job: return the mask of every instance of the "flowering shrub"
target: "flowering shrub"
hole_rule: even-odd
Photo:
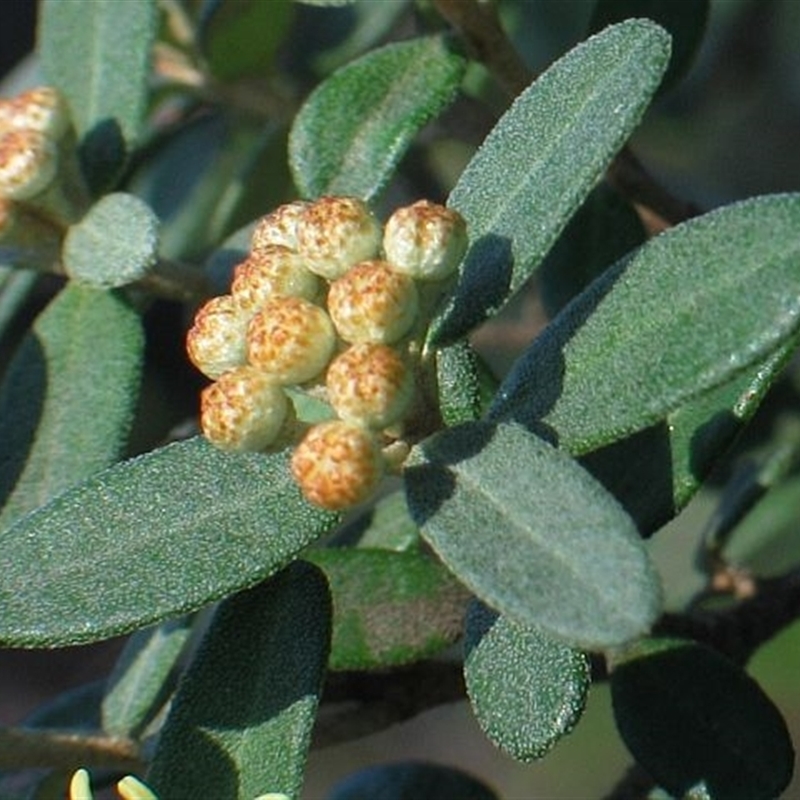
[[[544,760],[581,722],[591,684],[609,686],[615,725],[634,765],[608,797],[777,798],[790,784],[795,754],[783,714],[744,667],[750,656],[797,617],[798,423],[793,358],[800,335],[800,193],[759,195],[705,210],[671,195],[642,165],[627,142],[653,103],[679,86],[704,38],[709,2],[596,0],[586,34],[552,58],[542,48],[546,3],[474,0],[40,1],[37,56],[44,85],[0,101],[0,330],[7,352],[0,389],[0,473],[2,557],[0,642],[9,647],[54,648],[128,637],[109,681],[54,700],[21,728],[0,729],[5,768],[0,796],[87,799],[108,784],[124,798],[301,798],[309,749],[367,735],[442,703],[466,699],[488,742],[517,763]],[[453,736],[453,767],[416,761],[374,765],[332,786],[326,798],[499,799],[499,777],[479,774]],[[648,541],[679,543],[672,522],[698,492],[717,509],[697,537],[695,587],[681,595]],[[534,313],[505,336],[518,298]]]

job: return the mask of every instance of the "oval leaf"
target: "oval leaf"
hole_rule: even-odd
[[[49,83],[59,88],[67,98],[81,142],[83,161],[88,170],[90,181],[94,186],[104,183],[122,166],[126,152],[139,137],[147,105],[151,50],[155,40],[158,18],[155,0],[126,0],[123,4],[112,0],[95,0],[89,3],[63,2],[59,0],[43,0],[39,8],[39,47],[44,75]]]
[[[480,357],[473,349],[468,341],[462,340],[452,345],[438,350],[436,356],[437,380],[441,415],[446,425],[451,426],[479,419],[497,389],[496,380]]]
[[[771,800],[779,795],[791,779],[794,757],[791,741],[783,718],[755,681],[739,668],[714,651],[691,642],[672,640],[646,640],[622,655],[611,674],[612,699],[617,726],[624,741],[641,766],[662,786],[677,797],[682,797],[691,788],[703,783],[713,800]]]
[[[431,656],[452,643],[462,632],[462,621],[469,594],[441,564],[420,553],[397,553],[385,550],[331,548],[308,551],[303,557],[322,569],[327,578],[333,600],[333,636],[330,667],[337,670],[359,670],[403,664]]]
[[[0,528],[6,527],[59,493],[117,460],[124,449],[138,398],[144,338],[140,317],[121,296],[70,284],[48,305],[20,346],[8,370],[0,394],[0,498],[6,501],[0,516]]]
[[[145,276],[158,259],[159,221],[148,205],[133,195],[122,193],[113,193],[102,197],[80,222],[69,229],[64,244],[63,256],[65,269],[69,276],[85,283],[102,288],[116,288],[133,282]]]
[[[483,731],[494,744],[516,760],[527,762],[541,758],[565,735],[573,729],[584,710],[590,682],[590,667],[588,659],[582,652],[553,639],[535,628],[518,625],[492,612],[480,603],[473,603],[467,616],[464,672],[467,690],[474,713]]]
[[[659,26],[644,20],[633,20],[611,27],[584,42],[557,61],[520,95],[494,128],[459,179],[447,202],[467,219],[470,243],[458,284],[451,299],[431,329],[430,340],[440,343],[454,341],[501,308],[537,267],[639,121],[660,80],[669,59],[669,37]]]
[[[297,186],[303,196],[312,198],[327,194],[356,196],[370,200],[382,189],[417,132],[447,106],[454,96],[465,70],[465,59],[453,52],[445,37],[432,37],[385,46],[340,69],[312,93],[296,117],[290,136],[289,149],[291,164]]]
[[[488,605],[522,625],[533,626],[577,646],[602,649],[645,633],[659,611],[660,594],[658,581],[632,521],[610,494],[570,457],[518,426],[472,423],[440,433],[419,445],[416,455],[417,465],[405,470],[410,509],[424,536],[451,570]]]
[[[584,453],[663,421],[669,413],[768,357],[800,327],[800,276],[796,232],[800,226],[800,195],[775,195],[737,203],[682,224],[652,240],[629,259],[608,270],[558,316],[518,360],[503,383],[490,415],[495,418],[545,427],[573,454]]]
[[[148,781],[162,798],[202,797],[247,800],[275,791],[297,799],[302,784],[303,772],[325,671],[330,635],[330,601],[324,577],[311,564],[295,563],[267,583],[231,599],[220,607],[195,659],[181,683],[160,737]]]
[[[2,535],[2,557],[0,643],[18,646],[53,646],[87,642],[119,634],[196,609],[273,574],[335,522],[336,516],[312,508],[300,494],[289,473],[286,453],[234,455],[218,451],[199,438],[174,444],[109,469],[27,516]]]

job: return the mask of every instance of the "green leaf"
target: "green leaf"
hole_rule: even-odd
[[[125,193],[113,193],[105,196],[93,206],[80,222],[69,229],[64,244],[63,255],[65,270],[70,277],[98,288],[114,288],[123,286],[144,277],[158,260],[159,221],[148,205],[135,196]]]
[[[553,639],[535,628],[517,625],[476,602],[471,605],[466,620],[466,631],[464,672],[467,690],[474,713],[483,731],[494,744],[513,758],[526,763],[541,758],[564,736],[572,730],[584,711],[590,680],[589,660],[583,653]]]
[[[454,642],[461,633],[468,593],[441,564],[420,553],[398,553],[385,550],[342,548],[309,550],[303,557],[320,568],[327,577],[333,601],[333,633],[330,667],[336,670],[360,670],[400,665],[432,656]]]
[[[163,799],[198,797],[249,800],[269,792],[284,793],[291,798],[299,797],[306,757],[325,671],[330,637],[330,602],[325,580],[313,566],[300,562],[292,565],[265,584],[233,598],[220,607],[196,657],[180,685],[160,738],[147,781]]]
[[[552,317],[611,265],[645,242],[646,236],[642,223],[633,207],[608,185],[600,184],[589,196],[584,204],[570,221],[562,235],[540,267],[539,281],[544,307]]]
[[[419,548],[420,542],[419,530],[410,515],[404,492],[400,489],[381,498],[362,513],[341,527],[337,533],[334,541],[336,545],[346,545],[400,552],[412,551]]]
[[[86,642],[121,634],[198,608],[270,576],[335,523],[335,516],[312,507],[304,500],[289,473],[286,453],[235,455],[218,451],[200,437],[171,445],[116,466],[87,481],[19,521],[0,538],[7,565],[0,580],[0,643],[17,646],[55,646]]]
[[[42,275],[32,270],[0,265],[0,337],[3,337],[13,322],[17,313],[27,301],[35,286],[39,281]]]
[[[662,76],[669,57],[669,38],[663,30],[648,21],[636,20],[614,26],[584,42],[557,61],[518,97],[478,150],[451,193],[447,203],[466,217],[471,244],[461,268],[461,278],[447,306],[431,327],[430,340],[439,343],[453,342],[485,319],[498,311],[539,265],[639,121]]]
[[[662,422],[681,406],[730,381],[777,350],[800,327],[800,277],[796,232],[800,224],[800,195],[775,195],[736,203],[678,226],[650,241],[635,254],[606,272],[572,303],[544,331],[516,363],[501,387],[490,416],[546,429],[565,448],[574,454],[585,453]]]
[[[88,288],[67,285],[40,315],[16,353],[0,390],[0,498],[6,502],[0,515],[0,530],[74,484],[117,460],[125,446],[138,396],[144,340],[140,317],[119,295]]]
[[[601,485],[568,456],[519,426],[473,423],[439,433],[418,446],[414,465],[405,471],[409,507],[423,534],[445,563],[485,603],[521,625],[532,626],[576,646],[599,650],[645,633],[659,612],[660,596],[658,580],[631,519]]]
[[[630,18],[647,18],[660,25],[668,31],[672,38],[672,53],[669,66],[659,90],[660,94],[672,87],[689,69],[703,40],[710,11],[710,0],[692,0],[688,3],[683,0],[596,0],[589,28],[590,32],[596,32],[611,24]]]
[[[702,781],[713,800],[771,800],[779,795],[791,779],[794,757],[791,741],[783,717],[757,684],[738,667],[714,651],[694,643],[676,640],[645,640],[621,655],[611,674],[611,684],[614,712],[620,734],[635,758],[657,783],[679,797]]]
[[[270,72],[278,49],[288,31],[292,16],[292,0],[287,0],[230,0],[215,3],[211,13],[204,17],[199,31],[202,46],[210,72],[220,81],[231,81],[243,78],[263,78]]]
[[[370,201],[384,187],[417,132],[447,106],[454,97],[465,69],[465,61],[443,37],[430,37],[385,46],[340,69],[312,93],[295,118],[289,141],[289,153],[295,181],[302,195],[312,198],[328,194],[358,196]]]
[[[478,355],[472,348],[468,341],[462,340],[450,346],[439,349],[436,353],[437,380],[439,392],[440,411],[446,425],[452,426],[480,418],[497,388],[496,381]]]
[[[157,11],[155,0],[94,0],[78,3],[59,0],[43,0],[39,7],[39,47],[44,75],[48,83],[60,89],[67,98],[81,142],[84,166],[94,187],[104,183],[122,166],[126,153],[137,141],[141,132],[147,105],[151,50],[155,40],[157,24]]]
[[[107,688],[102,701],[102,728],[105,733],[123,737],[137,736],[167,699],[169,692],[169,680],[192,633],[191,618],[185,617],[135,632],[129,639],[108,679]]]
[[[424,762],[400,762],[369,767],[349,776],[336,785],[326,800],[456,800],[498,800],[498,796],[485,785],[469,775],[454,768]]]

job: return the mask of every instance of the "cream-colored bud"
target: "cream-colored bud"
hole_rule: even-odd
[[[280,433],[289,412],[289,401],[283,389],[277,385],[264,373],[252,367],[245,365],[226,372],[215,382],[206,387],[201,394],[200,426],[204,436],[213,444],[223,450],[246,452],[262,450],[274,442]]]
[[[348,342],[369,342],[391,344],[401,339],[413,326],[419,307],[418,291],[411,277],[395,272],[387,262],[375,260],[363,262],[355,266],[331,285],[328,297],[328,310],[340,336]]]
[[[246,334],[250,315],[241,309],[231,295],[223,295],[211,299],[198,310],[195,316],[193,325],[187,334],[186,343],[188,356],[194,365],[208,377],[215,379],[232,369],[246,363]]]
[[[297,225],[298,250],[304,258],[309,270],[329,280],[334,280],[341,276],[354,264],[377,256],[381,245],[382,232],[380,224],[365,203],[357,198],[345,197],[323,197],[308,206],[301,215]]]
[[[266,246],[279,245],[293,250],[297,250],[297,236],[296,232],[298,221],[310,204],[304,201],[296,201],[281,206],[260,219],[257,223],[251,238],[251,250],[256,251]]]
[[[335,420],[318,424],[312,427],[294,451],[291,463],[292,475],[307,499],[316,505],[329,510],[345,510],[366,501],[376,489],[384,473],[385,467],[379,444],[375,436],[363,427],[339,420]]]
[[[454,272],[466,252],[468,241],[465,221],[458,212],[426,200],[422,200],[410,206],[397,209],[387,221],[384,232],[383,245],[385,256],[396,270],[422,281],[436,281],[444,279]]]
[[[24,92],[16,97],[0,100],[0,130],[18,129],[35,131],[54,141],[58,140],[71,128],[71,120],[66,100],[58,90],[49,86],[40,86]]]
[[[403,358],[394,348],[383,344],[362,343],[351,346],[332,361],[326,376],[329,403],[341,419],[378,430],[386,428],[401,419],[408,409],[413,395],[414,386],[413,375]]]
[[[249,325],[247,335],[247,354],[249,363],[271,376],[273,380],[282,385],[300,384],[309,381],[322,373],[332,357],[336,344],[336,334],[332,323],[327,313],[317,305],[298,297],[278,297],[267,301],[253,317]]]
[[[247,258],[236,267],[231,290],[231,294],[240,306],[251,313],[255,313],[268,299],[279,296],[297,296],[311,301],[319,296],[321,289],[321,280],[306,268],[301,257],[287,247],[276,245],[267,245],[250,253]]]
[[[28,201],[43,193],[55,179],[57,172],[58,159],[57,150],[53,142],[38,131],[10,129],[0,136],[0,196],[17,201]]]

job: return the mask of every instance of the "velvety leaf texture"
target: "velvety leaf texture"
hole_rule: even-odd
[[[371,200],[382,189],[417,132],[447,106],[454,97],[464,72],[466,61],[453,51],[446,38],[430,37],[385,46],[340,69],[312,93],[296,117],[290,136],[289,153],[295,181],[302,195],[311,198],[326,194],[352,195]]]
[[[800,224],[800,195],[775,195],[744,201],[704,215],[667,231],[605,273],[563,311],[518,360],[502,385],[490,417],[515,421],[543,430],[574,454],[584,453],[658,423],[683,404],[726,382],[774,353],[800,327],[800,274],[796,233]]]
[[[131,194],[113,193],[103,197],[80,222],[69,229],[64,245],[63,258],[66,271],[71,277],[96,287],[107,288],[120,287],[143,277],[157,261],[159,221],[147,204]]]
[[[0,597],[4,612],[0,620],[0,642],[22,646],[53,646],[85,642],[120,634],[197,608],[260,581],[285,565],[296,553],[332,526],[337,517],[309,506],[289,475],[286,453],[237,455],[222,453],[198,438],[165,447],[107,470],[26,517],[2,535]]]
[[[410,510],[425,537],[445,563],[486,604],[520,624],[532,626],[576,646],[603,649],[645,633],[659,612],[660,585],[631,519],[604,488],[568,456],[519,426],[474,423],[447,430],[423,442],[415,453],[415,464],[405,471]]]
[[[612,698],[618,729],[631,753],[656,782],[678,797],[701,783],[714,800],[770,800],[779,796],[791,778],[794,760],[792,744],[782,716],[758,685],[741,669],[714,651],[691,642],[671,640],[644,640],[623,656],[611,673]]]
[[[493,743],[513,758],[526,762],[541,758],[565,735],[572,730],[584,711],[590,680],[589,660],[583,653],[553,639],[535,628],[518,625],[496,615],[480,603],[473,603],[467,616],[464,672],[467,690],[473,710],[482,729]]]
[[[431,329],[431,341],[452,342],[501,308],[537,267],[639,121],[662,76],[669,57],[669,37],[660,27],[647,21],[633,20],[611,27],[574,48],[555,63],[521,94],[495,127],[462,174],[447,202],[467,219],[471,244],[461,268],[461,277],[449,304]]]
[[[0,517],[0,529],[7,527],[21,516],[45,503],[57,494],[117,460],[125,446],[138,397],[144,338],[140,316],[117,294],[71,285],[64,288],[39,316],[13,358],[0,391],[0,500],[5,501]]]
[[[226,601],[219,609],[195,659],[181,683],[160,738],[148,780],[161,800],[180,800],[191,797],[224,798],[228,800],[249,800],[272,791],[298,799],[309,744],[327,662],[330,633],[330,602],[324,577],[313,566],[298,561],[263,585]]]
[[[337,670],[378,668],[407,663],[431,656],[453,642],[461,634],[463,617],[469,594],[440,563],[421,553],[397,553],[384,550],[341,548],[309,550],[304,557],[322,569],[328,581],[333,599],[334,619],[330,667]]]

